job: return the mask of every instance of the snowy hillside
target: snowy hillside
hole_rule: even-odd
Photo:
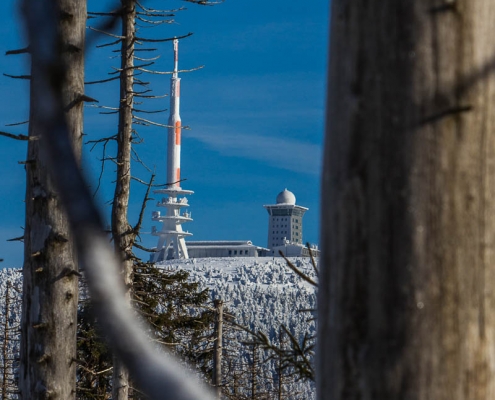
[[[164,268],[189,270],[191,281],[196,281],[211,290],[212,298],[222,298],[231,313],[235,315],[237,323],[248,326],[252,330],[261,331],[267,334],[272,342],[277,342],[278,328],[283,323],[298,340],[302,340],[304,334],[315,335],[316,328],[312,313],[304,310],[314,310],[316,306],[316,292],[314,287],[297,276],[286,264],[284,258],[212,258],[181,260],[169,260],[159,264]],[[294,399],[314,399],[314,385],[307,382],[298,382],[295,387],[287,387],[288,391],[295,393]],[[316,280],[314,269],[308,258],[291,258],[292,263],[306,275]],[[276,369],[272,359],[271,372]]]
[[[182,260],[171,260],[162,263],[158,266],[167,269],[186,269],[190,274],[190,280],[199,282],[202,287],[210,289],[212,298],[222,298],[228,311],[235,316],[235,322],[248,327],[252,330],[264,332],[274,344],[279,344],[278,339],[280,325],[285,325],[297,340],[301,340],[305,334],[314,335],[316,329],[311,310],[316,309],[316,294],[313,286],[305,282],[288,268],[283,258],[213,258]],[[20,290],[22,286],[22,277],[19,269],[2,269],[0,273],[0,332],[6,328],[12,333],[16,333],[20,320]],[[276,359],[267,360],[269,356],[261,354],[259,362],[264,369],[264,374],[260,381],[266,393],[273,393],[266,398],[276,398],[273,394],[277,391],[278,380]],[[314,399],[314,383],[301,381],[294,382],[288,379],[282,383],[285,399],[310,400]],[[243,331],[238,330],[224,335],[225,349],[234,349],[241,343],[249,340],[249,336]],[[308,258],[290,258],[294,265],[306,275],[316,280],[314,269]],[[9,343],[8,355],[15,358],[19,352],[17,339]],[[246,353],[245,346],[243,352],[238,354],[239,361],[247,365],[252,364],[252,356]],[[7,310],[5,303],[8,281],[10,303]],[[8,375],[12,374],[15,364],[10,364]]]
[[[285,260],[279,257],[275,258],[267,257],[265,258],[212,258],[181,260],[171,260],[160,263],[164,268],[179,269],[184,269],[189,272],[191,281],[200,282],[203,287],[208,287],[211,291],[213,298],[221,298],[231,310],[235,313],[239,323],[255,328],[284,324],[288,327],[303,324],[312,317],[309,313],[297,312],[301,310],[316,309],[316,296],[315,289],[309,283],[305,282],[287,267]],[[290,258],[294,265],[309,277],[315,279],[315,272],[308,258]],[[316,326],[312,322],[310,329],[313,334]]]

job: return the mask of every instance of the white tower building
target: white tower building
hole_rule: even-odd
[[[171,78],[170,99],[170,114],[168,122],[167,167],[167,185],[165,189],[156,190],[153,192],[167,196],[157,203],[157,207],[161,207],[165,208],[164,216],[159,210],[152,213],[152,220],[162,222],[162,227],[160,231],[153,227],[152,234],[159,237],[157,247],[157,251],[154,255],[153,261],[157,261],[160,259],[185,259],[189,258],[184,236],[191,236],[191,233],[183,231],[182,227],[182,223],[192,221],[191,214],[187,212],[181,213],[181,209],[188,206],[188,202],[185,195],[193,194],[193,191],[181,189],[180,182],[181,122],[179,111],[180,111],[180,78],[178,78],[178,39],[173,40],[174,50],[174,70]]]
[[[293,244],[304,245],[303,238],[303,217],[308,208],[296,205],[296,199],[294,194],[286,189],[280,192],[276,199],[276,204],[263,206],[269,212],[268,237],[268,243],[267,247],[273,250],[276,247],[283,246],[288,243]]]

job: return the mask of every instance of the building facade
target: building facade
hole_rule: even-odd
[[[284,246],[288,243],[304,246],[303,235],[303,217],[308,208],[296,205],[296,199],[294,194],[286,189],[280,192],[276,199],[276,204],[262,206],[267,210],[269,215],[268,228],[268,240],[267,247],[271,249],[280,246]]]

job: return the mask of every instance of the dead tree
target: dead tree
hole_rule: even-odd
[[[134,57],[135,29],[136,5],[134,0],[121,0],[122,7],[121,12],[122,27],[119,117],[118,131],[116,140],[118,153],[116,158],[117,176],[112,207],[112,235],[116,252],[121,260],[123,281],[126,288],[126,300],[130,305],[131,294],[133,265],[132,248],[136,236],[128,220],[128,207],[130,195],[131,173],[132,114],[133,105]],[[127,400],[129,392],[129,380],[128,373],[119,359],[114,358],[112,395],[114,400]]]
[[[78,289],[78,268],[68,222],[58,193],[48,173],[48,157],[40,148],[40,141],[44,139],[41,121],[45,108],[39,102],[39,97],[45,97],[43,86],[46,78],[36,63],[32,63],[31,69],[30,90],[31,95],[29,125],[29,137],[42,139],[28,141],[26,168],[27,179],[26,196],[26,215],[24,241],[23,290],[20,388],[23,399],[36,399],[41,398],[66,399],[75,398],[75,365],[72,361],[76,351],[76,328]],[[58,44],[62,55],[51,79],[59,79],[64,112],[71,145],[78,159],[81,148],[83,100],[84,102],[84,38],[86,18],[86,1],[59,0],[49,5],[57,15],[56,26],[60,34]],[[34,7],[31,1],[26,7]],[[30,49],[35,45],[31,42]]]
[[[221,393],[222,377],[222,363],[223,341],[223,301],[220,299],[215,299],[214,302],[215,311],[214,344],[213,369],[213,376],[212,383],[215,388],[218,400],[220,399]]]
[[[322,268],[320,278],[318,312],[318,399],[388,399],[485,400],[493,398],[495,391],[495,316],[493,312],[495,268],[495,204],[493,200],[495,176],[495,52],[493,45],[495,2],[490,0],[418,1],[383,0],[378,2],[334,0],[332,4],[330,59],[325,157],[322,181]]]
[[[156,10],[145,7],[134,0],[121,0],[121,7],[118,13],[89,13],[94,17],[117,18],[121,19],[121,35],[116,35],[96,29],[100,33],[113,37],[112,41],[101,46],[120,46],[120,68],[110,73],[114,76],[117,71],[120,82],[120,91],[118,107],[97,106],[105,113],[118,113],[119,120],[117,135],[97,140],[89,141],[94,144],[101,143],[105,147],[109,140],[114,140],[117,145],[117,156],[110,158],[116,164],[116,181],[112,207],[112,236],[116,252],[122,261],[122,277],[127,290],[126,301],[130,302],[131,296],[133,267],[135,259],[133,250],[140,228],[144,214],[144,207],[148,198],[146,197],[136,226],[131,226],[128,214],[132,178],[131,165],[134,161],[144,165],[133,146],[141,142],[136,126],[163,125],[137,116],[143,113],[148,114],[163,113],[164,109],[151,111],[144,108],[139,109],[135,107],[134,97],[139,99],[139,105],[145,99],[155,99],[163,97],[153,95],[147,83],[136,77],[142,74],[158,74],[162,72],[149,70],[157,57],[146,58],[137,56],[139,50],[154,51],[158,49],[136,48],[136,43],[163,42],[172,39],[150,39],[137,36],[136,21],[152,26],[165,22],[171,22],[174,10]],[[119,360],[115,358],[113,372],[113,399],[118,400],[128,399],[130,386],[128,374]],[[103,83],[116,79],[117,77],[106,79],[90,83]],[[108,159],[104,157],[102,163],[102,172],[104,163]],[[140,179],[135,180],[139,182],[144,182]]]

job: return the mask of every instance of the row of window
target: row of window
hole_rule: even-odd
[[[279,231],[273,231],[273,234],[279,234]],[[281,231],[280,234],[287,234],[287,232],[285,232]],[[295,232],[295,235],[298,236],[299,236],[299,232]],[[275,239],[277,239],[276,237]]]
[[[288,218],[274,218],[274,221],[277,222],[285,222],[289,220]],[[294,222],[298,223],[299,222],[297,218],[293,220],[295,221]]]
[[[239,251],[239,255],[248,255],[248,250],[229,250],[229,255],[237,255]]]
[[[298,230],[299,228],[300,227],[297,226],[293,227],[294,229]],[[288,231],[280,231],[280,233],[288,233]],[[279,231],[273,231],[273,234],[277,233],[278,235]]]

